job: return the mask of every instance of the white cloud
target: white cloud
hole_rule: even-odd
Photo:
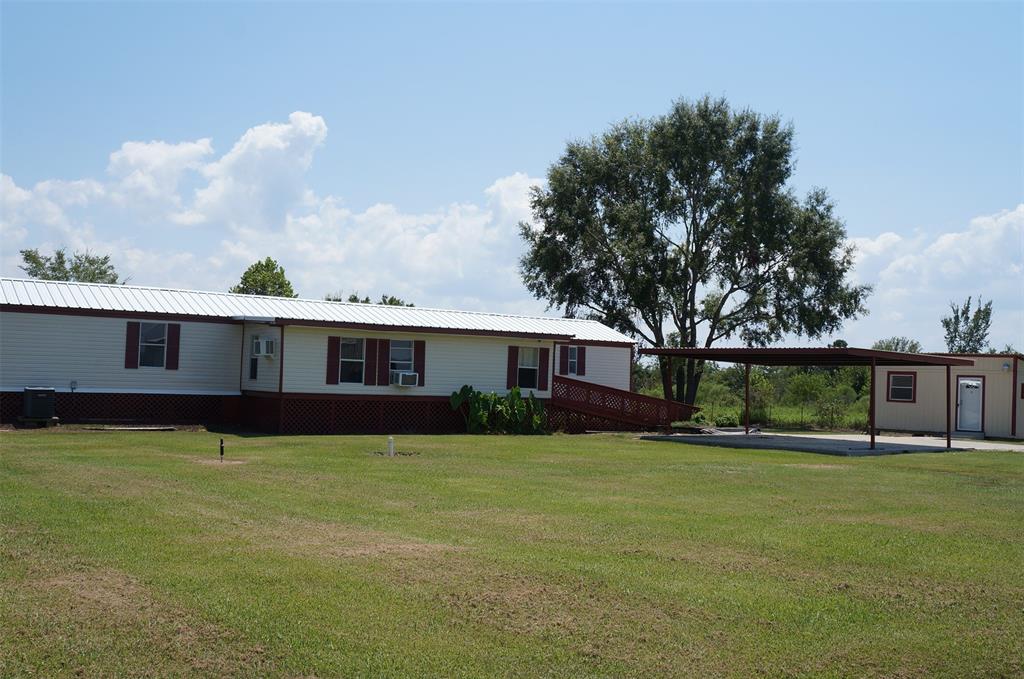
[[[1013,209],[975,218],[961,231],[929,235],[918,232],[907,238],[890,232],[872,238],[855,238],[850,240],[858,248],[856,277],[858,281],[874,285],[875,290],[868,303],[872,315],[850,325],[843,334],[852,344],[869,344],[876,339],[895,335],[909,335],[923,342],[927,350],[944,350],[939,319],[948,313],[950,301],[962,302],[968,295],[993,300],[993,322],[989,340],[1000,348],[1007,342],[1024,349],[1024,203]]]
[[[6,275],[19,275],[17,250],[24,247],[88,249],[111,254],[120,273],[139,284],[226,290],[251,262],[269,255],[281,261],[300,294],[316,298],[333,291],[397,295],[422,305],[528,313],[543,312],[545,304],[532,298],[522,285],[517,269],[522,250],[517,223],[530,217],[529,189],[542,181],[519,172],[495,180],[477,196],[429,212],[410,213],[385,202],[356,211],[336,195],[318,196],[308,187],[307,174],[329,131],[322,117],[297,111],[284,122],[252,126],[219,158],[210,139],[180,142],[126,142],[110,156],[107,178],[40,182],[30,188],[17,185],[12,177],[0,174],[0,269]],[[942,235],[922,229],[851,238],[857,249],[855,279],[876,287],[868,302],[871,315],[847,325],[841,336],[857,346],[894,334],[916,337],[931,351],[943,348],[939,318],[948,311],[948,302],[979,294],[994,300],[992,343],[1024,345],[1024,207],[975,218],[961,230]]]
[[[110,154],[107,171],[115,180],[111,189],[112,199],[123,206],[135,202],[163,204],[173,206],[181,205],[178,190],[180,180],[187,171],[200,170],[206,157],[214,152],[210,138],[204,138],[196,141],[170,144],[162,141],[139,142],[135,141],[124,142],[120,149]]]
[[[495,180],[475,201],[455,203],[431,212],[409,213],[392,204],[374,204],[361,211],[350,210],[338,196],[318,197],[307,185],[306,177],[317,149],[326,141],[328,129],[322,117],[296,111],[283,123],[266,123],[249,128],[220,158],[215,156],[210,138],[181,142],[126,142],[110,156],[107,181],[43,182],[30,189],[18,187],[10,177],[3,177],[5,242],[24,242],[26,247],[71,247],[111,253],[119,271],[136,283],[219,289],[228,287],[252,261],[270,255],[279,260],[302,295],[317,297],[336,291],[356,291],[369,295],[395,294],[423,305],[538,312],[544,307],[523,289],[516,270],[521,247],[516,224],[529,216],[529,187],[540,181],[520,172]],[[16,256],[0,259],[5,274],[18,275]]]
[[[327,127],[322,117],[303,112],[294,112],[289,117],[289,122],[283,124],[267,123],[249,129],[226,155],[201,169],[203,176],[209,179],[208,185],[196,191],[195,205],[188,219],[192,224],[201,221],[220,221],[229,224],[271,227],[280,225],[291,209],[303,204],[310,206],[315,205],[315,198],[305,185],[305,175],[311,165],[314,152],[326,139]]]

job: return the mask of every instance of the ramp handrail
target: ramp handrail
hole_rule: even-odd
[[[556,375],[553,380],[551,401],[553,405],[576,410],[590,414],[633,424],[653,426],[669,426],[673,421],[689,419],[693,412],[700,409],[682,403],[657,398]]]

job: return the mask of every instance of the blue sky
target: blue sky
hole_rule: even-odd
[[[602,4],[516,5],[186,4],[3,4],[1,8],[0,170],[4,174],[1,271],[16,276],[18,248],[61,245],[113,252],[118,268],[135,283],[221,289],[232,284],[250,260],[269,254],[281,259],[304,297],[339,290],[401,294],[421,304],[525,312],[543,311],[518,282],[515,222],[528,216],[524,191],[541,179],[568,139],[588,136],[625,117],[661,115],[677,97],[725,96],[736,106],[779,114],[797,127],[798,163],[794,187],[828,187],[860,252],[857,279],[876,285],[868,317],[849,324],[840,335],[860,345],[894,333],[918,337],[930,349],[942,349],[938,320],[951,300],[979,294],[996,299],[992,342],[1024,344],[1024,11],[1021,4]]]

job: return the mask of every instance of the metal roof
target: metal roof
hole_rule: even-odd
[[[975,365],[971,359],[929,354],[882,351],[873,349],[829,347],[825,348],[647,348],[639,350],[641,355],[660,355],[744,364],[786,366],[812,365],[817,366],[871,365],[873,361],[880,366]]]
[[[560,318],[353,303],[112,284],[101,284],[9,278],[0,278],[0,306],[46,309],[204,317],[231,320],[275,321],[295,325],[323,325],[406,330],[552,338],[631,345],[632,339],[596,321]]]

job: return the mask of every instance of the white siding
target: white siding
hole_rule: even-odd
[[[540,398],[548,398],[550,394],[550,379],[554,352],[551,342],[537,340],[450,335],[430,333],[373,333],[335,329],[288,326],[285,332],[283,359],[284,369],[284,390],[288,392],[378,395],[447,396],[465,384],[486,392],[506,393],[508,345],[549,348],[548,376],[549,390],[533,392]],[[353,383],[332,385],[326,384],[326,366],[327,340],[329,336],[376,338],[395,340],[425,340],[425,385],[420,387],[368,386]]]
[[[945,406],[946,402],[945,367],[878,367],[876,375],[876,427],[889,430],[923,432],[944,432],[946,428]],[[1018,410],[1021,404],[1019,386],[1013,395],[1012,365],[1014,359],[1005,357],[972,357],[975,366],[952,366],[950,384],[951,404],[950,413],[952,429],[956,432],[956,388],[958,376],[984,376],[984,435],[1008,438],[1011,434],[1011,411],[1014,397],[1018,398]],[[916,372],[916,403],[887,402],[887,376],[888,372]],[[1024,433],[1018,427],[1017,436],[1021,437]],[[1009,370],[1003,370],[1003,364],[1009,364]]]
[[[0,312],[0,388],[5,391],[16,391],[28,386],[50,386],[62,391],[70,391],[70,381],[76,381],[78,392],[197,393],[237,394],[241,326],[224,323],[181,322],[179,369],[148,368],[126,369],[124,363],[127,320],[123,318]]]
[[[277,392],[279,387],[279,380],[281,345],[281,332],[279,327],[263,324],[246,324],[242,364],[242,389],[248,391],[262,391]],[[275,340],[277,348],[277,356],[271,357],[257,357],[257,380],[249,380],[252,343],[253,336]]]
[[[630,391],[631,361],[631,349],[627,347],[614,347],[590,345],[586,347],[585,375],[579,376],[570,374],[565,377],[622,390]],[[558,370],[558,360],[556,355],[555,370]]]

